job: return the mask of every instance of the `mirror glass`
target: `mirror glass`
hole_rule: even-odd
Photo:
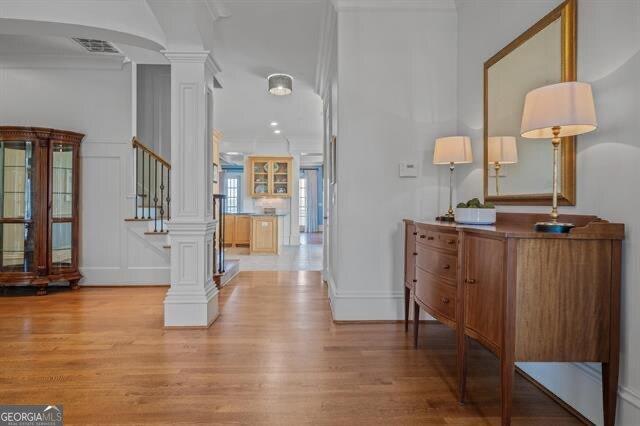
[[[573,13],[570,7],[573,2],[567,1],[533,26],[485,63],[485,155],[484,160],[485,200],[503,204],[549,204],[552,192],[553,152],[551,141],[543,139],[526,139],[519,136],[525,97],[528,92],[539,87],[566,81],[574,80],[575,60],[573,38],[574,21],[570,19]],[[572,204],[574,190],[575,156],[572,138],[563,138],[560,152],[558,181],[561,204]]]

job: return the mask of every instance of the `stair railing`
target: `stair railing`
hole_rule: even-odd
[[[170,163],[155,153],[148,147],[141,142],[138,138],[134,137],[132,141],[132,145],[134,150],[136,182],[136,194],[134,203],[135,213],[135,219],[149,220],[153,220],[154,224],[154,232],[165,232],[165,221],[169,220],[171,211],[170,208],[171,203],[170,190],[170,173],[171,167]]]

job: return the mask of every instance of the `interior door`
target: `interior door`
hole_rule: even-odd
[[[464,244],[465,258],[465,273],[464,288],[465,294],[464,305],[464,313],[465,329],[478,336],[483,343],[489,343],[490,349],[496,351],[500,348],[502,317],[502,294],[504,273],[503,269],[504,255],[504,241],[495,239],[476,236],[465,236]]]

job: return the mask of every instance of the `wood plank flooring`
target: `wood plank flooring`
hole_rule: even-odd
[[[167,288],[82,288],[78,291],[54,290],[47,297],[13,296],[13,289],[0,298],[0,403],[64,403],[65,424],[196,424],[307,425],[490,425],[499,423],[498,360],[476,344],[471,347],[468,384],[469,403],[461,407],[455,399],[455,341],[453,332],[440,325],[421,326],[421,350],[412,349],[411,337],[404,332],[402,323],[364,324],[333,324],[325,288],[317,272],[243,272],[221,291],[221,316],[208,330],[164,330],[162,326],[162,302]],[[521,377],[516,376],[513,425],[568,425],[580,422]]]

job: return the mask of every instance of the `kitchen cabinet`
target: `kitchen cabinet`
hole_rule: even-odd
[[[287,198],[292,196],[292,157],[248,157],[247,161],[248,179],[248,192],[251,197],[283,197]]]

